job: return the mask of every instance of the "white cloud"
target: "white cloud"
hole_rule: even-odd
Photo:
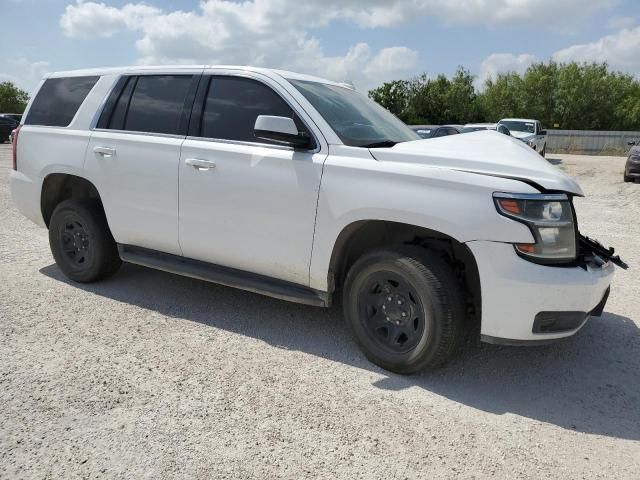
[[[367,89],[389,79],[409,76],[416,73],[418,53],[404,46],[389,46],[374,52],[365,42],[352,45],[343,55],[327,56],[311,31],[338,20],[352,22],[363,28],[379,28],[402,24],[418,17],[431,16],[445,23],[486,25],[523,23],[566,28],[566,18],[571,18],[573,24],[599,10],[605,9],[618,0],[335,0],[311,1],[289,0],[202,0],[197,11],[164,11],[144,3],[130,3],[118,8],[99,2],[77,0],[75,4],[68,5],[60,19],[60,25],[64,34],[70,37],[109,37],[126,30],[138,32],[140,36],[136,43],[140,63],[216,63],[247,64],[295,70],[340,80],[351,79],[359,89]]]
[[[536,56],[529,54],[522,54],[518,55],[508,54],[500,54],[496,53],[491,55],[484,59],[480,66],[479,74],[476,79],[476,86],[481,89],[485,82],[489,78],[495,78],[498,73],[515,72],[521,74],[525,72],[530,65],[538,61]]]
[[[329,6],[324,8],[315,3],[307,2],[294,5],[291,0],[256,0],[239,3],[223,0],[202,1],[200,11],[175,11],[166,13],[143,4],[128,4],[119,9],[102,3],[86,2],[68,5],[59,22],[65,35],[72,37],[90,36],[99,31],[101,36],[111,36],[122,30],[139,31],[141,36],[136,42],[141,64],[174,63],[242,64],[288,69],[320,75],[336,80],[352,80],[359,89],[365,90],[393,77],[410,75],[416,69],[418,54],[407,47],[394,46],[373,52],[365,42],[350,47],[344,55],[327,56],[317,40],[305,31],[310,19],[313,25],[325,25],[336,17],[339,7],[330,7],[337,0],[328,0]]]
[[[608,35],[590,43],[575,45],[560,50],[551,55],[551,59],[560,63],[573,62],[606,62],[612,69],[634,74],[640,77],[640,26],[633,29],[624,28],[616,33]],[[476,86],[481,87],[487,78],[495,78],[497,73],[514,71],[520,73],[525,72],[528,67],[539,60],[536,56],[529,54],[493,54],[482,60]]]
[[[558,62],[568,62],[572,61],[583,62],[607,62],[611,68],[640,75],[640,26],[633,29],[624,29],[614,34],[606,36],[594,42],[579,45],[575,45],[559,51],[551,57]]]
[[[4,72],[0,72],[0,82],[6,81],[10,81],[20,88],[32,93],[34,89],[49,69],[49,63],[42,61],[31,62],[25,58],[18,58],[9,61],[3,64]]]
[[[100,3],[89,2],[85,3],[79,1],[77,5],[68,5],[60,19],[60,25],[64,34],[70,37],[76,37],[89,38],[97,36],[102,37],[111,37],[116,33],[125,29],[133,29],[141,27],[146,20],[154,18],[161,14],[161,10],[144,4],[128,4],[120,9]]]

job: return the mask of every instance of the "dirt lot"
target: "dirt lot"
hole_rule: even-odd
[[[588,196],[576,202],[582,231],[618,248],[632,269],[618,272],[604,317],[592,320],[576,337],[550,347],[510,348],[485,345],[470,348],[445,369],[410,377],[393,376],[369,364],[350,342],[338,312],[305,307],[130,265],[108,282],[87,286],[67,283],[53,263],[47,244],[47,233],[20,216],[11,203],[8,190],[9,148],[0,146],[0,478],[383,478],[639,478],[640,458],[640,184],[622,184],[623,158],[554,156],[550,160],[578,178]]]

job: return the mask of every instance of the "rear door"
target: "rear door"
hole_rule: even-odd
[[[264,76],[244,72],[243,76],[223,75],[203,76],[195,103],[188,137],[182,148],[180,167],[180,242],[184,256],[308,286],[309,268],[317,203],[323,163],[327,155],[327,147],[318,130],[282,86]],[[294,119],[300,131],[306,131],[316,144],[311,149],[299,150],[255,139],[253,128],[258,115],[287,116]],[[209,167],[203,168],[193,164],[194,160]]]
[[[101,196],[112,233],[118,243],[144,247],[177,255],[181,254],[178,238],[178,170],[180,150],[186,134],[189,113],[201,71],[192,72],[125,76],[120,79],[109,99],[94,131],[86,154],[85,169],[96,185]]]

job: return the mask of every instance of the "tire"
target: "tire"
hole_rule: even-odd
[[[540,154],[544,159],[546,156],[546,144],[545,144],[542,149],[540,153]]]
[[[364,255],[349,270],[344,287],[343,306],[345,319],[357,344],[371,362],[385,369],[396,373],[407,374],[440,366],[450,359],[461,342],[464,317],[464,303],[460,287],[451,268],[439,257],[423,248],[400,248],[376,250]]]
[[[634,181],[633,180],[632,177],[625,174],[624,173],[624,178],[623,176],[624,182],[627,182],[625,183],[630,182]]]
[[[103,211],[98,202],[89,201],[65,200],[55,207],[49,225],[49,243],[55,261],[65,276],[74,281],[82,283],[89,283],[104,279],[114,274],[119,268],[121,263],[116,244],[111,234]]]

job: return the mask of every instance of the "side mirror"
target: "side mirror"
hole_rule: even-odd
[[[636,142],[634,141],[629,141],[628,144],[630,146],[635,146],[636,144]]]
[[[538,135],[546,136],[547,135],[547,131],[545,130],[541,130]]]
[[[508,136],[511,136],[510,130],[505,125],[501,124],[499,124],[496,128],[496,130],[500,133],[504,134]]]
[[[311,144],[311,140],[309,136],[305,134],[301,134],[298,130],[292,118],[279,116],[259,115],[256,120],[254,127],[254,134],[257,139],[272,141],[280,144],[297,148],[308,148]]]

